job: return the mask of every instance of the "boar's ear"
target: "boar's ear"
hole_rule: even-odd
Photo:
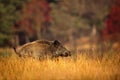
[[[53,43],[55,47],[58,47],[60,44],[61,43],[57,40],[56,39]]]

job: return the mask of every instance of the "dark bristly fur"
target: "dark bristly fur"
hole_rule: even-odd
[[[71,51],[69,51],[63,46],[62,45],[59,41],[55,40],[56,41],[50,41],[42,40],[38,40],[33,42],[27,43],[19,47],[15,48],[14,49],[17,55],[21,57],[32,57],[36,59],[43,59],[47,57],[49,58],[53,58],[61,56],[62,57],[66,57],[71,55],[70,52]]]

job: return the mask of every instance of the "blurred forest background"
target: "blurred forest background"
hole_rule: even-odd
[[[69,46],[72,46],[71,49],[80,49],[85,47],[86,48],[98,47],[100,46],[102,48],[107,45],[111,47],[120,47],[119,45],[120,41],[120,1],[118,0],[0,0],[0,47],[13,46],[18,46],[26,43],[29,42],[40,39],[41,40],[45,39],[46,40],[52,40],[57,39]],[[110,42],[110,44],[106,44],[106,42]]]

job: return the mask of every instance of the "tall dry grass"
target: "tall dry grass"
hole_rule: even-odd
[[[5,56],[1,56],[0,59],[0,80],[120,80],[120,53],[107,54],[107,53],[104,55],[102,59],[99,59],[99,58],[95,56],[91,58],[90,58],[86,55],[79,55],[75,61],[73,58],[59,58],[59,61],[53,60],[47,60],[41,61],[35,60],[31,58],[27,58],[23,59],[16,56],[12,50],[6,49],[0,49],[0,54],[7,54],[8,52],[13,55]]]

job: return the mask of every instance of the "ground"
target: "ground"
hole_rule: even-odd
[[[118,52],[111,52],[105,53],[101,60],[97,55],[93,55],[91,58],[89,55],[81,54],[77,56],[77,59],[72,58],[74,57],[63,58],[59,58],[59,60],[47,60],[41,61],[30,58],[26,58],[24,59],[19,57],[15,55],[13,50],[8,48],[4,48],[6,49],[0,49],[0,80],[62,80],[60,79],[65,80],[120,80],[120,53]]]

